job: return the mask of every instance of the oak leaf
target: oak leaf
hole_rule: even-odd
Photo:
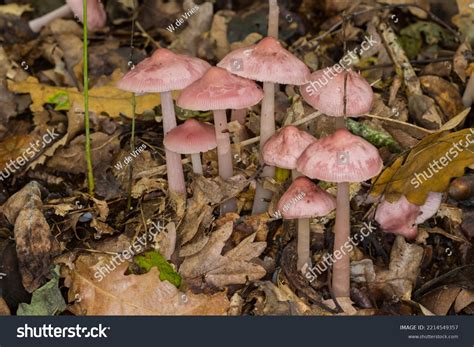
[[[446,191],[452,178],[462,176],[466,167],[474,163],[474,127],[452,133],[440,132],[429,135],[419,142],[412,150],[396,159],[392,165],[383,171],[379,177],[374,180],[371,194],[377,196],[384,194],[386,201],[395,202],[403,195],[413,204],[420,205],[424,203],[429,192],[442,192]]]
[[[179,291],[174,285],[167,281],[160,281],[159,272],[155,266],[148,273],[141,275],[123,275],[129,264],[125,262],[119,265],[100,281],[93,276],[99,265],[96,258],[92,256],[81,256],[75,263],[75,269],[71,270],[66,280],[66,284],[69,288],[68,297],[70,302],[74,302],[70,309],[75,315],[218,315],[225,315],[229,306],[229,302],[224,291],[212,295],[202,294],[195,294],[189,291],[184,293]]]

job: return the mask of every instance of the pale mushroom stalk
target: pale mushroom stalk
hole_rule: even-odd
[[[203,171],[202,166],[201,157],[200,153],[193,153],[192,155],[191,153],[191,157],[193,169],[194,174],[203,175]]]
[[[214,110],[214,122],[216,134],[218,161],[219,174],[225,181],[233,176],[233,170],[232,155],[230,139],[227,123],[226,113],[225,110]],[[237,206],[236,199],[229,199],[222,204],[220,210],[222,214],[227,212],[236,211]]]
[[[186,193],[185,183],[183,169],[180,154],[165,149],[166,162],[168,182],[170,191],[181,195]],[[160,93],[163,118],[163,129],[164,135],[177,126],[175,114],[174,104],[171,92],[164,92]]]
[[[68,16],[72,14],[72,10],[68,4],[66,4],[38,18],[29,21],[29,26],[32,31],[36,33],[40,31],[43,27],[52,21],[59,18],[63,18]]]
[[[264,98],[262,101],[260,127],[260,151],[261,151],[265,143],[275,132],[274,102],[275,98],[275,83],[269,82],[264,82],[263,85]],[[259,214],[267,211],[272,196],[272,192],[263,188],[262,182],[257,182],[256,189],[252,211],[252,214]],[[279,8],[276,0],[269,0],[269,11],[268,32],[268,36],[278,40]],[[275,167],[265,167],[260,175],[263,179],[266,177],[274,177],[275,173]],[[263,164],[263,161],[260,157],[260,163]]]
[[[349,240],[350,234],[350,207],[349,182],[341,182],[337,184],[336,209],[336,219],[334,229],[335,234],[334,247],[334,251],[344,249],[344,244]],[[348,253],[343,252],[342,257],[333,263],[332,286],[335,297],[350,297],[350,257]],[[335,117],[336,129],[345,128],[345,117]]]
[[[307,266],[312,267],[311,261],[310,250],[310,218],[301,218],[297,220],[297,256],[298,254],[297,263],[297,269],[301,271]]]

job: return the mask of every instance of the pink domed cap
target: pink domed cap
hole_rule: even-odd
[[[313,178],[329,182],[363,182],[379,174],[383,167],[383,162],[376,147],[371,144],[362,138],[354,135],[345,129],[339,129],[331,135],[320,139],[307,147],[297,162],[297,170],[307,176]]]
[[[426,201],[425,202],[420,208],[420,214],[417,218],[415,222],[416,224],[420,224],[427,220],[433,216],[435,215],[439,208],[442,200],[443,194],[441,193],[434,192],[430,192],[427,197]]]
[[[314,72],[310,78],[310,82],[301,87],[301,93],[304,99],[312,106],[316,109],[329,116],[340,117],[344,116],[344,72],[337,73],[333,67]],[[347,104],[346,106],[347,116],[360,116],[370,111],[373,103],[374,95],[371,87],[365,79],[351,70],[348,71],[346,90],[347,96]]]
[[[307,66],[295,56],[281,46],[281,44],[274,38],[270,37],[266,37],[257,44],[232,51],[219,62],[217,66],[224,68],[230,72],[237,75],[254,80],[265,82],[270,82],[282,84],[301,85],[307,83],[310,77],[310,72]]]
[[[99,29],[105,26],[107,17],[103,4],[98,0],[88,0],[87,5],[87,25],[89,30]],[[82,23],[83,19],[83,0],[65,0],[75,15],[79,18]]]
[[[163,141],[165,148],[171,151],[182,154],[192,154],[202,152],[206,152],[217,147],[214,125],[213,126],[206,123],[202,123],[194,119],[187,119],[184,123],[168,132]]]
[[[237,109],[247,108],[260,102],[263,97],[263,92],[259,86],[254,82],[231,74],[224,69],[216,67],[212,67],[198,80],[183,90],[180,95],[177,101],[178,106],[185,109],[201,111],[214,110]]]
[[[420,211],[420,207],[409,202],[404,195],[399,200],[393,203],[384,200],[378,205],[375,216],[375,220],[377,221],[384,232],[392,233],[401,235],[408,239],[414,239],[417,234],[416,220]]]
[[[263,160],[268,165],[275,166],[287,169],[295,169],[297,160],[305,149],[312,143],[316,141],[316,138],[304,131],[300,130],[294,126],[289,125],[282,128],[281,130],[270,137],[265,144],[262,151]]]
[[[336,201],[334,197],[319,187],[306,177],[300,176],[294,181],[280,199],[277,206],[277,209],[281,214],[284,219],[288,219],[309,218],[313,217],[324,216],[336,208]]]
[[[158,93],[184,89],[192,83],[202,77],[205,72],[210,68],[210,64],[203,60],[196,58],[174,53],[168,49],[160,48],[154,52],[152,56],[143,60],[135,68],[130,71],[118,82],[117,87],[123,90],[136,93],[146,93],[153,92]]]

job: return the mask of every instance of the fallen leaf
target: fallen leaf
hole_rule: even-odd
[[[217,287],[221,287],[230,284],[242,284],[249,280],[256,280],[262,278],[267,272],[259,265],[252,263],[251,260],[257,257],[262,253],[266,246],[266,242],[254,242],[256,233],[252,234],[235,247],[222,256],[221,253],[227,240],[230,238],[233,230],[233,222],[229,222],[224,225],[212,233],[209,240],[199,253],[193,255],[185,258],[179,269],[179,273],[186,279],[194,279],[203,276],[206,282]]]
[[[175,271],[171,265],[159,252],[155,251],[150,251],[144,253],[140,255],[135,256],[134,260],[137,265],[145,272],[149,272],[153,267],[157,268],[159,272],[159,276],[160,280],[164,281],[166,280],[177,287],[179,287],[181,283],[181,276]]]
[[[17,218],[22,209],[26,207],[33,208],[37,208],[41,209],[42,206],[40,184],[35,181],[32,181],[26,185],[19,191],[11,196],[7,201],[2,207],[2,211],[5,216],[10,223],[10,224],[14,225]]]
[[[424,92],[434,98],[437,103],[440,107],[449,120],[459,114],[464,108],[459,90],[451,83],[438,76],[421,76],[420,81]]]
[[[426,294],[421,298],[420,303],[437,315],[446,315],[458,296],[461,291],[461,288],[454,286],[444,286],[435,289]]]
[[[116,70],[112,76],[112,80],[107,85],[91,88],[89,92],[89,110],[98,114],[105,113],[114,118],[119,117],[121,114],[130,118],[133,114],[132,101],[132,93],[123,91],[115,87],[116,82],[120,76],[119,70]],[[8,90],[17,93],[27,93],[31,95],[33,102],[30,106],[31,112],[39,112],[45,109],[43,106],[52,97],[60,92],[67,94],[69,104],[77,104],[80,112],[83,112],[83,93],[74,88],[63,88],[40,84],[37,78],[30,76],[25,80],[20,82],[8,80]],[[148,110],[152,110],[156,106],[160,105],[160,96],[155,92],[150,94],[136,96],[136,113],[141,114]],[[62,105],[66,105],[65,99]]]
[[[0,13],[5,14],[11,14],[16,16],[20,16],[25,12],[30,12],[34,10],[30,4],[21,5],[13,3],[10,4],[4,5],[0,5]]]
[[[474,129],[471,128],[452,133],[440,132],[427,136],[421,141],[408,153],[398,157],[392,165],[383,171],[379,177],[374,180],[371,195],[378,196],[384,194],[386,201],[395,202],[403,195],[413,204],[420,205],[424,203],[429,192],[443,192],[448,189],[451,178],[462,176],[466,167],[474,163],[474,139],[470,139],[474,133]],[[435,170],[434,160],[443,165]],[[443,156],[443,162],[440,161]]]
[[[59,267],[58,265],[54,271],[52,279],[40,288],[33,292],[32,299],[30,304],[21,303],[18,308],[17,313],[18,316],[51,316],[64,311],[67,307],[59,287]]]
[[[69,289],[68,298],[72,304],[71,311],[77,315],[126,315],[130,316],[147,315],[225,315],[229,306],[229,301],[224,291],[213,295],[195,294],[189,291],[184,293],[179,291],[173,284],[159,279],[159,272],[155,266],[148,273],[141,275],[123,275],[128,265],[125,263],[121,264],[101,281],[94,278],[95,267],[97,260],[92,257],[81,256],[75,263],[75,269],[71,270],[66,282]]]

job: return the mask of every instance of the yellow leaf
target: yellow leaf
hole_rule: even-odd
[[[123,115],[131,118],[132,114],[132,93],[121,90],[115,87],[116,82],[120,77],[120,71],[116,70],[112,76],[112,80],[106,85],[90,89],[89,94],[89,110],[98,114],[105,113],[114,118]],[[59,92],[63,92],[67,93],[69,104],[76,104],[82,107],[76,112],[83,112],[83,107],[84,101],[82,92],[80,92],[75,88],[68,88],[51,86],[39,83],[37,78],[30,76],[26,80],[19,82],[8,80],[8,89],[13,92],[18,93],[30,93],[33,102],[30,106],[31,112],[39,112],[44,110],[43,106],[48,100]],[[152,94],[136,95],[136,113],[141,114],[148,110],[152,110],[156,106],[160,105],[160,97],[158,93],[150,93]]]
[[[451,178],[462,176],[466,167],[474,163],[474,128],[471,128],[452,133],[440,132],[427,136],[421,141],[409,152],[397,158],[393,164],[382,172],[380,176],[374,181],[371,194],[377,196],[384,194],[386,200],[392,202],[396,201],[404,194],[412,204],[423,205],[429,192],[442,192],[447,191]]]
[[[20,16],[25,12],[29,12],[33,11],[33,8],[28,4],[24,5],[20,5],[12,3],[13,4],[1,5],[0,6],[0,13],[5,14],[11,14],[16,16]]]

